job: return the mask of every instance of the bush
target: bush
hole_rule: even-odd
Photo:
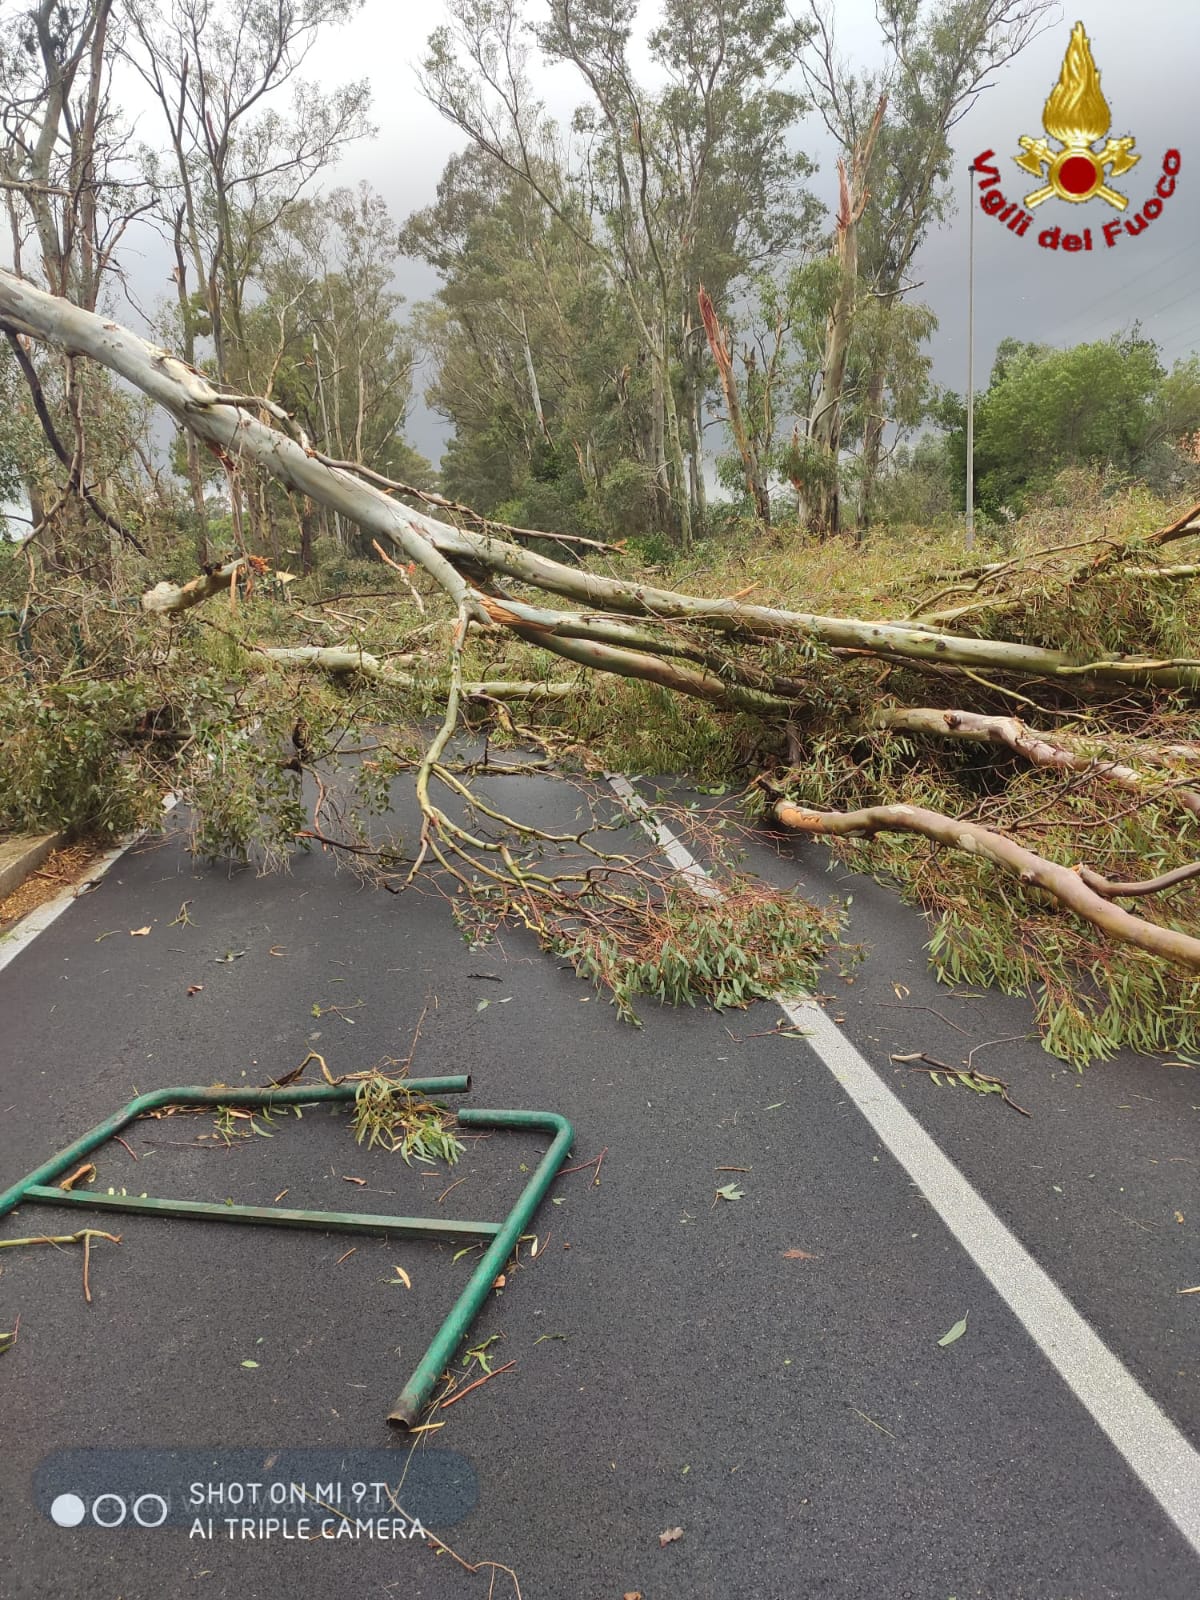
[[[0,684],[0,724],[11,730],[0,746],[0,826],[22,832],[66,827],[103,837],[113,837],[150,822],[160,811],[162,791],[154,786],[143,767],[129,760],[129,734],[149,712],[148,685],[136,678],[120,682],[67,682],[36,687]]]

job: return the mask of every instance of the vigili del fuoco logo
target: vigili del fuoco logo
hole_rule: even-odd
[[[1045,103],[1042,116],[1045,138],[1019,137],[1022,154],[1012,158],[1020,169],[1042,181],[1023,196],[1021,204],[1008,201],[1000,189],[1001,175],[990,148],[975,159],[972,169],[979,177],[980,207],[1021,238],[1029,231],[1035,209],[1053,198],[1078,206],[1096,200],[1119,213],[1126,212],[1130,199],[1111,180],[1120,180],[1140,162],[1133,136],[1109,137],[1112,119],[1082,22],[1075,23],[1058,80]],[[1170,148],[1163,157],[1162,170],[1152,194],[1130,218],[1112,217],[1099,230],[1108,249],[1114,247],[1123,234],[1138,236],[1162,213],[1163,203],[1173,195],[1181,165],[1180,151]],[[1041,248],[1070,251],[1093,250],[1092,228],[1084,227],[1081,232],[1065,232],[1060,224],[1045,228],[1036,238]]]

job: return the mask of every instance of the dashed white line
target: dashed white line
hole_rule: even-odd
[[[857,1107],[882,1142],[1025,1329],[1039,1349],[1197,1555],[1200,1551],[1200,1452],[1189,1442],[855,1047],[815,1001],[776,997],[777,1003]],[[608,781],[626,807],[657,842],[672,865],[702,893],[719,898],[720,891],[688,849],[655,814],[624,776],[609,774]]]

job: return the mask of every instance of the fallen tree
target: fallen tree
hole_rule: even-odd
[[[774,807],[775,818],[787,828],[811,834],[866,839],[882,832],[912,833],[990,861],[1017,878],[1023,886],[1049,892],[1058,902],[1111,937],[1200,972],[1200,938],[1158,926],[1111,904],[1111,893],[1102,896],[1090,887],[1078,872],[1049,861],[993,830],[915,806],[897,805],[871,807],[849,813],[812,812],[780,800]],[[1183,882],[1183,872],[1170,875],[1173,883]]]
[[[845,615],[749,600],[756,584],[714,597],[651,584],[614,546],[576,540],[569,561],[545,553],[554,536],[495,528],[466,508],[385,477],[367,465],[324,457],[270,397],[221,393],[204,375],[126,329],[0,271],[0,327],[99,362],[153,399],[233,472],[259,470],[364,529],[420,611],[418,648],[368,648],[370,618],[344,616],[342,640],[317,644],[296,638],[293,613],[281,639],[236,634],[231,647],[277,669],[316,674],[443,705],[436,735],[396,760],[413,771],[424,823],[417,848],[405,856],[326,829],[317,816],[291,832],[374,862],[396,888],[430,859],[464,891],[482,922],[514,916],[626,998],[638,989],[686,994],[647,953],[647,909],[661,904],[661,884],[651,861],[602,849],[603,816],[571,835],[547,835],[480,799],[465,758],[451,759],[452,742],[471,703],[491,705],[505,735],[588,758],[587,736],[516,723],[502,702],[523,700],[586,730],[598,696],[579,692],[587,671],[635,686],[644,714],[664,717],[675,694],[701,704],[700,714],[758,730],[740,748],[761,770],[755,799],[781,822],[834,839],[908,837],[883,855],[881,867],[939,919],[933,951],[944,975],[1040,989],[1048,1045],[1075,1060],[1128,1042],[1142,1048],[1199,1044],[1200,993],[1189,973],[1200,970],[1200,918],[1195,895],[1196,753],[1200,659],[1190,653],[1190,563],[1162,569],[1147,554],[1200,535],[1200,504],[1152,531],[1080,538],[948,575],[923,606],[895,597],[900,616]],[[143,593],[141,608],[180,636],[210,599],[237,588],[254,557],[243,553],[183,583],[157,582]],[[757,930],[753,940],[727,928],[730,946],[754,945],[759,972],[778,976],[790,918],[811,933],[820,918],[764,890],[758,898],[742,885],[742,906]],[[1169,893],[1174,927],[1122,910],[1114,898]],[[922,838],[971,858],[967,879],[919,849]],[[1023,901],[979,888],[983,864],[1020,884]],[[293,729],[291,769],[316,772],[312,743]],[[655,927],[662,939],[671,916],[696,930],[698,909],[675,899]],[[217,784],[230,747],[209,737],[205,750]],[[1010,714],[1012,701],[1059,725],[1044,731]],[[765,978],[709,991],[726,997],[764,992]],[[498,650],[524,670],[487,671]],[[964,765],[958,746],[984,753],[986,766]],[[950,747],[945,757],[913,753],[931,741]],[[812,944],[802,954],[787,971],[811,970]],[[955,703],[948,709],[926,703],[933,687]],[[1105,810],[1109,790],[1129,804]]]

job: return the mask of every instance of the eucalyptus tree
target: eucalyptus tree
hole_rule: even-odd
[[[313,179],[337,159],[348,143],[370,132],[366,79],[327,90],[301,75],[323,29],[346,21],[360,10],[363,0],[130,0],[130,38],[126,57],[152,93],[160,111],[165,152],[145,151],[146,170],[175,250],[174,276],[182,347],[189,362],[199,360],[198,340],[211,340],[212,361],[219,381],[242,390],[248,385],[246,297],[274,228]],[[187,446],[200,552],[205,544],[203,474],[194,441]]]
[[[368,462],[379,472],[427,488],[432,475],[428,464],[405,442],[404,432],[412,391],[413,349],[400,313],[405,302],[394,286],[398,231],[383,199],[364,182],[354,189],[338,188],[326,196],[300,199],[283,212],[256,269],[262,297],[245,314],[249,358],[259,391],[293,415],[313,445],[332,458]],[[354,543],[358,533],[337,516],[308,505],[300,511],[301,557],[306,571],[312,562],[312,537],[319,525],[331,531],[344,547]]]
[[[876,70],[853,72],[838,59],[832,7],[808,0],[809,31],[797,57],[810,95],[846,164],[866,148],[871,123],[882,94],[888,101],[864,183],[870,197],[859,218],[857,244],[860,303],[869,294],[891,304],[916,287],[910,280],[914,259],[930,232],[953,207],[951,135],[999,68],[1016,57],[1044,29],[1058,9],[1051,0],[880,0],[876,8],[884,57]],[[859,478],[858,521],[868,524],[887,420],[884,396],[887,385],[886,341],[879,340],[877,358],[864,377],[863,403],[866,413]]]
[[[696,297],[702,280],[716,299],[765,257],[792,249],[812,222],[812,209],[800,187],[809,163],[788,142],[803,102],[779,82],[802,37],[780,0],[666,0],[645,40],[656,88],[640,83],[630,60],[639,11],[637,0],[549,0],[530,25],[518,0],[450,0],[452,23],[433,34],[422,80],[428,97],[475,145],[524,183],[599,266],[622,299],[649,376],[652,471],[663,519],[686,547],[703,500],[701,401],[711,379]],[[547,62],[572,66],[586,91],[563,141],[529,86],[528,62],[531,43]]]
[[[88,309],[97,308],[125,228],[147,203],[126,158],[127,133],[113,89],[112,64],[122,27],[111,0],[29,0],[0,18],[0,187],[7,216],[9,258],[13,268]],[[35,541],[52,561],[83,562],[99,572],[108,564],[110,536],[137,545],[138,537],[108,502],[116,465],[129,451],[112,430],[86,429],[84,421],[117,420],[106,400],[110,386],[93,372],[86,378],[71,351],[47,362],[10,336],[10,350],[29,398],[20,401],[37,421],[41,444],[23,434],[31,448],[22,465],[23,486],[31,508]],[[106,530],[98,544],[89,528],[96,521]]]
[[[593,254],[529,185],[473,145],[447,163],[434,204],[410,218],[402,233],[402,247],[432,265],[443,279],[434,303],[419,309],[417,331],[433,369],[426,399],[455,429],[441,464],[448,493],[507,520],[573,532],[605,520],[615,495],[636,526],[650,507],[654,477],[652,427],[639,341],[621,297]]]

